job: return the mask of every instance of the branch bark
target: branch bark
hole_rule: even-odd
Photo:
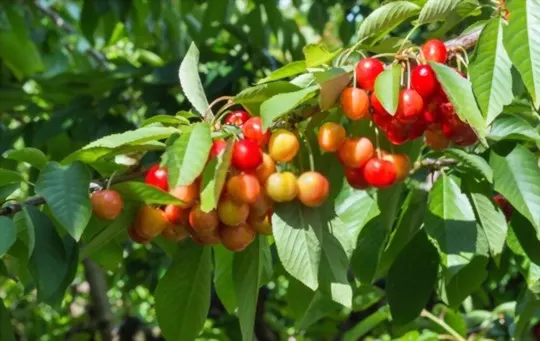
[[[94,329],[99,332],[102,341],[112,341],[113,337],[112,333],[113,315],[110,303],[107,294],[108,289],[105,274],[99,266],[88,258],[83,261],[84,265],[85,278],[88,282],[90,290],[90,294],[92,301],[91,319]]]

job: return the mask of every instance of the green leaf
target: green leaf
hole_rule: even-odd
[[[515,238],[521,248],[520,252],[511,247],[513,252],[519,255],[526,255],[533,263],[540,264],[540,240],[534,227],[525,217],[518,212],[513,212],[510,223],[512,229],[508,231],[509,239],[508,243],[510,247],[512,242],[511,237],[512,231]]]
[[[350,72],[348,72],[341,68],[332,68],[326,71],[313,73],[316,81],[320,85],[319,106],[321,111],[328,110],[334,106],[339,99],[342,91],[349,83],[352,77]]]
[[[198,71],[199,55],[199,51],[195,44],[192,43],[179,68],[179,74],[180,84],[185,95],[196,111],[202,116],[207,111],[209,104],[204,91]],[[206,118],[212,118],[213,114],[211,110],[209,110]]]
[[[15,340],[14,331],[11,322],[11,318],[9,312],[6,308],[2,300],[0,298],[0,340],[7,341],[17,341]]]
[[[519,72],[526,87],[534,102],[536,108],[540,108],[540,36],[537,31],[540,25],[540,2],[537,0],[528,0],[514,1],[508,1],[507,9],[511,12],[511,19],[508,26],[504,29],[504,43],[510,59]]]
[[[34,250],[36,241],[36,237],[34,229],[34,226],[31,221],[27,219],[26,209],[26,205],[23,205],[23,209],[19,212],[13,217],[13,221],[16,227],[17,233],[17,239],[22,242],[22,243],[26,249],[27,258],[30,258]]]
[[[515,312],[516,316],[514,322],[512,330],[512,335],[513,339],[518,340],[522,340],[526,339],[525,335],[528,326],[540,307],[540,298],[531,291],[530,289],[526,288],[520,295],[517,301]]]
[[[469,69],[472,86],[480,108],[484,116],[488,125],[503,111],[503,107],[511,103],[513,99],[511,66],[513,66],[503,45],[503,32],[502,19],[496,18],[490,20],[484,28],[477,43],[474,60],[471,63]]]
[[[2,258],[9,249],[16,241],[16,228],[14,222],[10,219],[8,217],[0,216],[0,258]]]
[[[5,158],[21,162],[25,162],[39,169],[44,168],[48,161],[47,156],[43,152],[38,149],[30,147],[25,147],[25,148],[7,151],[4,155]]]
[[[273,232],[278,255],[285,270],[292,276],[313,290],[317,289],[319,285],[318,278],[319,265],[321,260],[322,244],[322,224],[319,210],[308,208],[295,201],[290,203],[275,205],[273,217],[272,215]]]
[[[424,231],[420,231],[416,235],[405,247],[399,254],[389,271],[386,286],[388,301],[393,321],[399,325],[403,325],[413,321],[419,316],[422,310],[428,302],[437,279],[439,260],[439,256],[435,248],[428,239]]]
[[[177,205],[183,205],[183,202],[171,194],[151,185],[147,185],[146,183],[134,181],[126,181],[113,185],[112,188],[120,193],[125,201],[136,201],[143,202],[147,204],[151,204],[166,205],[170,204]]]
[[[421,25],[440,20],[444,20],[448,14],[452,12],[462,0],[428,0],[426,4],[423,6],[418,19],[418,24]]]
[[[258,294],[263,270],[264,254],[264,249],[269,247],[266,237],[262,236],[258,236],[245,250],[235,255],[233,265],[233,278],[235,286],[235,293],[238,303],[238,313],[243,340],[253,340],[255,318]]]
[[[225,184],[232,157],[232,154],[234,146],[234,139],[230,138],[227,142],[225,149],[219,156],[209,161],[205,168],[202,177],[200,198],[201,204],[201,208],[204,212],[208,212],[216,208],[222,191]]]
[[[159,280],[155,293],[156,316],[163,334],[167,340],[194,340],[203,328],[210,305],[211,275],[212,264],[211,257],[211,248],[198,245],[192,242],[188,241],[181,245],[175,255],[169,268],[163,277]]]
[[[245,89],[235,96],[234,102],[243,106],[251,115],[258,116],[260,115],[260,108],[262,103],[272,97],[279,94],[292,92],[300,90],[300,87],[285,81],[278,81],[270,83],[259,85]]]
[[[374,37],[374,41],[381,39],[406,20],[415,15],[420,11],[420,7],[411,2],[405,1],[394,1],[378,8],[371,13],[361,24],[358,34],[358,40]]]
[[[493,171],[489,165],[488,162],[478,155],[470,154],[463,150],[459,149],[452,148],[444,151],[445,154],[457,160],[459,164],[463,166],[467,169],[475,173],[480,179],[484,178],[491,183],[493,182]]]
[[[170,187],[174,188],[178,186],[189,185],[194,182],[199,175],[203,172],[212,144],[212,138],[209,124],[205,123],[199,123],[192,126],[190,130],[186,130],[173,144],[166,149],[164,156],[165,163],[168,168],[168,178]]]
[[[2,186],[12,184],[16,184],[20,183],[23,179],[22,175],[20,173],[13,171],[4,169],[0,169],[0,186]]]
[[[532,141],[540,142],[540,134],[535,128],[524,119],[515,115],[501,115],[493,122],[491,130],[487,138],[498,142],[499,141],[509,139]]]
[[[322,44],[309,44],[304,47],[303,51],[305,58],[306,68],[313,68],[331,62],[343,49],[338,49],[332,52],[328,51],[326,47]]]
[[[472,90],[471,83],[453,69],[445,65],[433,62],[429,62],[429,63],[435,72],[437,77],[460,119],[470,125],[477,135],[480,141],[485,145],[487,144],[485,137],[487,133],[486,123],[485,120],[477,106]]]
[[[141,125],[141,127],[143,127],[151,125],[157,123],[161,123],[161,124],[177,126],[182,124],[189,125],[190,121],[186,118],[181,116],[161,115],[156,115],[146,119]]]
[[[235,284],[233,278],[233,264],[235,253],[226,249],[223,245],[217,245],[213,247],[214,251],[214,261],[215,265],[214,274],[214,279],[213,279],[216,292],[221,302],[226,309],[228,313],[232,314],[237,306],[237,300],[235,290]]]
[[[266,77],[260,80],[257,84],[261,84],[286,78],[300,74],[306,71],[306,61],[294,61],[272,72]]]
[[[460,304],[472,293],[479,288],[486,279],[488,274],[487,269],[488,258],[483,256],[475,256],[470,263],[461,269],[459,273],[452,277],[452,278],[446,285],[446,301],[449,306],[457,309]]]
[[[529,220],[540,234],[540,170],[538,165],[536,156],[531,152],[521,145],[517,145],[512,151],[506,154],[500,153],[493,150],[490,156],[490,164],[494,171],[494,176],[495,190],[501,194],[510,202],[512,206]]]
[[[77,161],[67,166],[63,166],[55,162],[49,163],[41,172],[36,185],[36,193],[44,197],[53,214],[56,219],[67,231],[74,239],[78,241],[90,219],[92,211],[89,195],[90,174],[87,169],[82,163]]]
[[[363,336],[371,332],[371,331],[382,323],[390,319],[390,310],[388,305],[384,305],[376,311],[370,315],[363,319],[357,324],[345,333],[343,341],[354,341],[361,340]]]
[[[261,116],[263,123],[263,129],[267,129],[275,120],[288,114],[300,105],[304,103],[315,96],[319,86],[312,86],[298,91],[276,95],[265,101],[261,105]]]
[[[377,97],[383,106],[388,112],[392,116],[396,113],[398,105],[400,88],[401,66],[397,64],[393,64],[390,68],[382,72],[377,78],[375,82],[375,92]]]

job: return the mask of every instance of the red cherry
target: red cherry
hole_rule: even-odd
[[[438,109],[436,110],[425,109],[423,112],[423,120],[427,125],[431,125],[436,124],[440,122],[440,116],[438,112]]]
[[[387,131],[387,127],[393,120],[393,116],[392,116],[386,112],[374,112],[372,116],[373,120],[377,126],[383,130]]]
[[[447,58],[447,53],[448,55],[447,49],[443,41],[437,39],[433,39],[426,42],[422,47],[422,51],[425,59],[429,61],[432,61],[440,63],[445,63]]]
[[[409,137],[407,126],[395,120],[391,120],[393,121],[387,125],[386,130],[386,136],[389,141],[390,142],[395,145],[400,145],[408,141]]]
[[[169,191],[168,178],[168,173],[167,168],[160,168],[159,163],[151,167],[147,172],[145,179],[145,183],[159,188],[165,191]]]
[[[476,134],[469,125],[465,124],[466,123],[461,123],[459,126],[459,131],[456,135],[453,140],[456,144],[457,145],[463,147],[472,145],[476,143],[478,139]]]
[[[354,168],[346,167],[345,170],[345,176],[350,186],[356,189],[361,189],[359,190],[365,189],[369,187],[369,183],[367,181],[364,176],[364,172],[363,168]]]
[[[250,118],[250,116],[247,112],[242,110],[237,110],[239,111],[234,111],[227,115],[224,121],[224,124],[233,125],[238,127],[242,127],[246,121]]]
[[[501,209],[503,212],[505,216],[507,221],[509,221],[511,217],[513,212],[513,208],[504,196],[498,194],[493,197],[493,198],[496,203]]]
[[[428,98],[434,94],[437,90],[438,84],[435,74],[431,67],[428,65],[419,65],[412,70],[411,77],[411,84],[412,88],[418,92],[420,96],[424,98]]]
[[[409,131],[409,140],[413,140],[423,135],[423,134],[427,127],[426,121],[422,117],[415,122],[411,124]]]
[[[227,142],[225,140],[221,139],[216,139],[218,140],[214,140],[209,154],[209,159],[212,159],[220,155],[226,147],[227,146]]]
[[[367,182],[373,186],[379,188],[385,188],[390,186],[395,183],[396,177],[396,169],[393,163],[387,160],[382,159],[378,158],[373,158],[368,161],[364,167],[364,176]]]
[[[261,117],[252,117],[245,122],[242,130],[245,138],[248,139],[253,140],[259,144],[257,145],[263,146],[267,144],[270,138],[270,130],[263,131],[263,126]]]
[[[259,146],[256,141],[245,139],[237,142],[236,143],[233,150],[232,161],[232,165],[241,171],[247,171],[245,172],[254,171],[262,162],[262,152]]]
[[[397,112],[397,116],[400,121],[404,123],[411,123],[416,121],[422,116],[422,112],[424,104],[422,97],[415,90],[409,89],[405,89],[400,92]]]
[[[380,73],[384,71],[384,64],[378,59],[368,57],[370,58],[365,58],[359,61],[356,67],[356,79],[359,86],[364,89],[369,91],[373,90],[375,81],[377,77]]]

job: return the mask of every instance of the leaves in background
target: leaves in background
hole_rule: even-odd
[[[214,276],[213,280],[216,292],[221,302],[226,309],[228,313],[232,314],[237,306],[237,301],[235,289],[235,284],[233,280],[233,264],[235,253],[227,249],[221,245],[217,245],[213,247],[214,253]]]
[[[25,162],[35,167],[40,170],[44,168],[48,161],[47,157],[41,150],[34,148],[30,147],[26,147],[21,149],[15,149],[5,152],[4,156],[5,158],[21,162]]]
[[[261,104],[272,97],[279,94],[292,92],[300,90],[300,87],[285,81],[277,81],[271,83],[259,85],[245,89],[235,96],[234,101],[236,104],[240,104],[252,115],[259,116],[261,111]]]
[[[182,89],[187,98],[197,112],[202,116],[207,111],[209,104],[204,91],[198,71],[199,55],[199,51],[195,43],[192,43],[179,68],[179,78]],[[207,118],[213,118],[213,113],[209,109]]]
[[[298,91],[275,95],[269,99],[262,103],[260,110],[261,117],[263,122],[263,129],[267,129],[276,119],[281,118],[291,112],[300,105],[304,103],[315,96],[319,86],[312,86]]]
[[[303,52],[305,57],[306,68],[313,68],[325,64],[327,64],[333,60],[341,51],[341,49],[336,50],[331,52],[327,50],[327,48],[322,44],[311,44],[307,45],[303,48]]]
[[[15,336],[12,324],[11,323],[11,318],[9,312],[6,308],[3,302],[4,301],[0,299],[0,340],[7,341],[15,341]]]
[[[0,257],[1,259],[4,255],[15,242],[17,233],[15,224],[12,220],[7,217],[0,216]]]
[[[300,74],[306,71],[306,61],[294,61],[272,72],[267,76],[259,81],[257,84],[261,84],[286,78]]]
[[[428,0],[426,4],[422,8],[419,15],[418,24],[421,25],[440,20],[446,19],[448,14],[452,12],[462,0]]]
[[[382,38],[389,33],[396,27],[406,20],[417,14],[420,10],[420,6],[408,1],[395,1],[384,5],[376,9],[362,22],[358,32],[358,40],[366,39],[372,37],[374,42]]]
[[[493,122],[491,130],[488,136],[488,139],[496,141],[507,140],[519,140],[540,142],[540,134],[531,124],[524,119],[515,115],[501,115]]]

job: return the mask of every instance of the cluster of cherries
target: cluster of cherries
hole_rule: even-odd
[[[477,137],[471,127],[459,119],[445,92],[440,85],[432,68],[427,64],[416,64],[408,76],[410,78],[409,87],[400,91],[397,110],[394,116],[390,115],[380,102],[373,90],[376,79],[385,69],[384,64],[377,58],[368,57],[359,61],[355,69],[356,86],[347,87],[342,93],[340,100],[343,111],[350,120],[358,120],[364,118],[373,120],[377,127],[383,131],[390,142],[396,145],[400,145],[424,135],[425,143],[435,150],[444,150],[452,142],[459,146],[469,146],[477,142]],[[448,56],[448,52],[444,42],[435,39],[428,41],[422,46],[420,60],[446,63]]]

